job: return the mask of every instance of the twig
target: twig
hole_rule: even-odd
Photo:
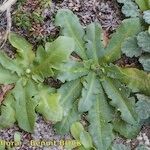
[[[8,35],[11,29],[11,23],[12,25],[11,19],[11,15],[10,10],[11,12],[11,6],[18,0],[5,0],[1,6],[0,7],[0,12],[2,12],[6,11],[7,25],[6,31],[4,36],[4,40],[2,46],[0,46],[0,48],[2,48],[7,40]]]
[[[7,40],[8,34],[10,33],[11,27],[11,23],[12,25],[11,20],[11,16],[10,9],[12,8],[8,7],[6,11],[7,25],[4,37],[3,40],[4,38],[2,46],[0,48],[2,48],[6,42]]]
[[[2,5],[0,7],[0,12],[4,12],[5,11],[9,8],[11,8],[11,6],[18,0],[6,0],[8,1],[4,1]]]
[[[11,85],[4,85],[1,87],[0,98],[0,106],[1,104],[4,99],[4,98],[8,91],[9,91],[15,86]]]

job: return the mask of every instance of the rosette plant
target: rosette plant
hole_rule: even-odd
[[[131,58],[135,57],[138,58],[141,65],[146,72],[150,72],[150,0],[118,0],[119,4],[120,2],[122,6],[122,13],[127,17],[135,18],[136,17],[140,18],[142,25],[142,30],[136,35],[129,37],[123,42],[121,47],[122,53]],[[144,95],[137,95],[137,99],[139,100],[136,104],[136,108],[139,116],[142,120],[146,120],[145,119],[149,120],[150,114],[149,108],[150,106],[150,97],[148,97]]]
[[[54,76],[56,70],[60,68],[60,66],[68,60],[70,55],[74,49],[74,43],[72,39],[68,37],[62,36],[59,37],[54,41],[50,43],[46,43],[44,49],[41,45],[37,50],[35,54],[32,50],[32,45],[23,38],[19,36],[14,33],[10,33],[9,40],[11,44],[16,50],[16,54],[14,59],[9,58],[2,50],[0,53],[0,84],[13,84],[14,88],[9,92],[4,100],[1,104],[0,111],[1,111],[0,120],[0,128],[4,128],[11,127],[16,121],[20,128],[28,132],[34,132],[34,126],[36,119],[36,111],[44,116],[45,118],[54,122],[61,121],[63,113],[63,109],[59,102],[60,98],[60,95],[56,94],[54,89],[50,88],[43,84],[44,79],[50,76]]]
[[[133,57],[139,57],[139,61],[142,65],[145,71],[149,72],[150,70],[150,0],[118,0],[118,2],[122,4],[122,11],[125,16],[135,18],[133,17],[138,17],[140,18],[143,25],[143,30],[136,36],[132,36],[126,39],[122,45],[122,52],[127,56],[132,58]]]
[[[132,138],[137,135],[143,122],[142,111],[138,112],[137,110],[144,110],[136,104],[141,102],[136,99],[144,99],[148,101],[150,94],[150,75],[142,70],[134,68],[121,68],[114,62],[121,58],[121,44],[129,37],[137,35],[141,30],[140,20],[137,18],[132,18],[124,20],[118,29],[112,34],[108,44],[105,40],[101,26],[97,23],[92,23],[84,27],[79,23],[79,19],[69,10],[58,10],[55,21],[56,25],[60,27],[62,36],[58,37],[55,41],[46,43],[45,47],[39,46],[36,52],[32,51],[32,45],[28,43],[25,39],[13,33],[10,33],[9,38],[10,43],[16,50],[16,54],[13,60],[4,53],[0,51],[0,84],[12,84],[14,88],[7,94],[1,105],[0,109],[1,113],[0,118],[0,128],[10,127],[16,122],[18,123],[19,127],[28,132],[33,132],[36,119],[36,112],[42,114],[46,119],[55,123],[55,128],[58,133],[64,134],[70,131],[74,138],[80,142],[78,149],[91,149],[104,150],[113,149],[112,143],[115,137],[118,133],[127,138]],[[43,83],[44,79],[51,76],[51,77],[56,77],[63,82],[62,86],[58,89],[50,88]],[[150,115],[147,113],[144,119],[147,119]],[[71,149],[75,147],[64,147],[67,149]]]
[[[61,28],[61,35],[67,36],[73,39],[75,43],[75,53],[56,76],[64,83],[56,92],[61,95],[61,105],[64,111],[62,121],[57,123],[55,126],[56,132],[63,134],[69,132],[70,128],[74,138],[81,141],[83,146],[78,149],[91,149],[93,146],[87,142],[89,139],[91,144],[90,135],[92,138],[93,143],[97,150],[104,150],[111,149],[111,145],[116,133],[118,133],[127,138],[132,138],[137,135],[140,129],[141,122],[136,111],[136,95],[134,94],[141,93],[150,96],[150,75],[141,70],[134,68],[122,68],[116,65],[115,61],[121,58],[121,45],[125,39],[136,34],[141,31],[140,19],[136,18],[132,18],[123,20],[121,26],[112,34],[108,43],[106,44],[103,37],[103,32],[101,26],[97,23],[92,23],[84,27],[80,24],[78,17],[69,10],[63,9],[58,11],[55,20],[55,24]],[[83,116],[86,121],[87,121],[88,127],[86,128],[89,133],[85,132],[82,126],[78,121],[81,121]]]

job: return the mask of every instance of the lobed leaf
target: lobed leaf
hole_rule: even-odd
[[[137,117],[136,112],[134,106],[134,104],[132,104],[131,99],[124,89],[124,87],[120,84],[122,83],[115,81],[117,80],[112,81],[114,80],[106,78],[105,79],[102,83],[103,86],[105,91],[108,96],[112,101],[111,100],[111,105],[113,105],[120,113],[121,111],[121,116],[123,120],[131,124],[135,124],[137,121]]]
[[[125,76],[123,75],[122,74],[122,73],[120,69],[120,67],[118,67],[118,66],[111,63],[111,64],[105,66],[104,69],[106,76],[114,79],[121,79]]]
[[[132,124],[132,125],[127,123],[120,119],[116,119],[113,121],[114,129],[115,131],[119,133],[120,133],[120,135],[124,136],[126,138],[131,139],[135,138],[140,131],[141,127],[139,124]]]
[[[140,57],[139,61],[143,66],[144,70],[150,72],[150,54],[148,55],[149,54],[145,55],[144,55]]]
[[[138,43],[138,44],[142,49],[142,50],[146,52],[150,52],[150,36],[148,32],[146,31],[144,32],[139,33],[137,37]]]
[[[99,94],[99,90],[100,86],[99,80],[97,78],[95,73],[91,72],[87,75],[89,76],[84,77],[83,86],[84,86],[82,90],[82,95],[79,101],[78,108],[79,112],[86,112],[90,110],[92,106],[95,101],[97,94]]]
[[[78,17],[75,15],[74,15],[72,11],[65,9],[60,9],[57,13],[56,15],[55,22],[56,25],[61,27],[61,31],[63,35],[68,36],[74,39],[75,43],[75,47],[74,51],[83,59],[87,59],[87,57],[85,51],[85,45],[83,39],[83,38],[85,34],[85,32],[79,21]]]
[[[63,82],[67,81],[71,81],[79,78],[88,74],[89,70],[86,68],[85,68],[83,63],[82,62],[72,61],[74,60],[70,60],[62,66],[64,67],[60,69],[60,71],[57,76],[58,79]]]
[[[149,91],[150,83],[150,74],[147,73],[141,70],[139,70],[135,68],[119,68],[120,72],[121,70],[122,78],[120,80],[121,82],[126,84],[127,86],[133,90],[133,92],[140,92],[149,96],[150,96],[150,89]]]
[[[0,65],[4,67],[6,69],[10,70],[10,72],[14,73],[14,72],[18,74],[19,75],[23,74],[22,73],[22,67],[21,69],[20,65],[16,64],[18,63],[16,62],[7,56],[4,52],[0,52]]]
[[[31,80],[27,81],[25,85],[23,79],[19,79],[21,80],[18,80],[14,89],[13,90],[13,94],[15,98],[15,107],[16,117],[19,127],[24,130],[31,133],[34,131],[34,127],[36,119],[35,107],[37,106],[37,101],[33,100],[34,97],[37,93],[36,88],[34,84]]]
[[[109,67],[105,68],[107,76],[120,81],[120,82],[126,84],[131,90],[132,88],[132,92],[139,92],[143,93],[147,95],[150,95],[149,86],[150,88],[150,74],[138,69],[134,68],[123,68],[122,66],[122,68],[115,65],[111,65],[111,67]]]
[[[144,95],[138,94],[136,95],[138,100],[139,100],[136,104],[136,110],[140,119],[143,120],[145,120],[149,118],[150,116],[150,108],[149,110],[150,106],[150,97]]]
[[[64,134],[68,133],[73,122],[80,120],[80,114],[77,109],[77,100],[79,97],[81,93],[82,86],[80,80],[75,80],[66,83],[60,87],[57,91],[61,96],[61,98],[60,103],[63,108],[63,119],[62,121],[57,123],[55,126],[56,131],[60,134]]]
[[[12,127],[16,120],[16,116],[14,108],[14,97],[10,94],[8,94],[5,99],[3,103],[2,104],[1,108],[0,123],[0,128],[8,128]]]
[[[112,118],[111,113],[112,115],[111,110],[108,104],[104,93],[101,86],[101,88],[99,90],[102,92],[98,95],[97,96],[93,106],[89,111],[88,116],[88,120],[90,124],[89,129],[89,131],[93,139],[93,141],[95,145],[97,150],[106,150],[110,147],[112,140],[113,142],[114,137],[112,129],[113,129],[112,125],[109,123],[107,122],[111,121]]]
[[[105,50],[105,61],[109,63],[114,61],[120,58],[121,56],[121,46],[125,39],[127,38],[135,35],[141,31],[141,26],[139,18],[132,18],[128,19],[125,19],[120,26],[116,31],[117,32],[113,33],[108,45]]]
[[[134,2],[130,1],[129,2],[125,2],[122,8],[122,13],[127,17],[136,17],[140,16],[140,9],[139,11],[138,7]]]
[[[61,98],[60,94],[56,93],[54,94],[51,89],[48,89],[48,87],[42,88],[44,89],[40,90],[39,95],[40,100],[37,107],[36,106],[36,111],[43,115],[43,117],[50,121],[52,121],[56,123],[57,122],[62,120],[63,114],[63,108],[60,104],[60,98]]]
[[[86,33],[85,37],[86,45],[86,52],[88,59],[93,59],[97,64],[100,56],[103,56],[104,50],[104,46],[102,42],[102,32],[103,32],[101,27],[98,23],[94,22],[96,23],[92,23],[86,27]]]
[[[35,57],[35,55],[33,51],[32,50],[33,46],[27,41],[22,37],[17,34],[16,34],[12,32],[9,35],[9,41],[14,48],[15,46],[17,53],[18,51],[18,55],[16,59],[18,60],[17,62],[22,64],[24,68],[25,67],[26,67],[30,65],[33,61]]]
[[[47,77],[55,75],[52,69],[60,69],[62,65],[63,64],[68,60],[70,55],[74,49],[74,43],[72,39],[68,37],[64,37],[62,36],[58,38],[53,42],[51,43],[46,43],[45,50],[45,52],[42,48],[42,51],[38,50],[37,53],[37,59],[35,59],[35,63],[32,69],[32,72],[35,76],[35,74],[39,76],[43,79]],[[42,58],[39,57],[40,53],[42,56],[46,56]],[[41,53],[45,53],[46,54],[41,54]]]
[[[134,36],[135,37],[130,37],[125,40],[122,45],[121,49],[124,54],[126,54],[126,56],[131,57],[135,57],[133,56],[137,57],[141,55],[142,53],[142,49],[138,46],[136,37]]]
[[[65,135],[64,134],[70,133],[69,132],[70,128],[73,123],[80,120],[81,119],[81,115],[78,111],[77,106],[77,102],[79,101],[76,101],[72,106],[72,107],[68,113],[68,114],[63,117],[62,121],[61,121],[57,123],[56,123],[54,127],[55,127],[57,133]]]
[[[42,45],[41,45],[39,46],[38,47],[36,53],[36,57],[34,61],[35,63],[39,64],[43,61],[44,61],[47,56],[47,52],[46,51]]]
[[[75,80],[66,83],[60,87],[57,91],[61,96],[60,104],[63,108],[63,117],[62,121],[58,122],[55,126],[56,131],[60,134],[64,134],[68,133],[73,122],[80,120],[80,114],[77,109],[77,105],[78,101],[77,99],[78,99],[81,93],[82,86],[80,80]]]
[[[150,24],[150,10],[145,11],[142,13],[144,13],[143,17],[146,23]]]
[[[78,80],[71,81],[66,83],[60,87],[57,91],[57,94],[58,92],[61,96],[61,98],[60,103],[63,108],[64,112],[64,116],[68,115],[68,113],[70,110],[71,109],[72,109],[74,102],[79,98],[81,94],[82,86],[81,82],[78,78]]]
[[[10,84],[15,83],[18,79],[18,77],[16,73],[13,73],[6,69],[3,69],[5,68],[0,65],[0,84]]]

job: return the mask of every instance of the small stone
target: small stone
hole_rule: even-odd
[[[141,141],[143,139],[140,135],[139,137],[138,135],[137,140]]]

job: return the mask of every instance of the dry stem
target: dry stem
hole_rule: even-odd
[[[0,48],[2,48],[7,40],[8,35],[11,29],[11,23],[12,25],[11,20],[11,11],[10,13],[11,9],[11,6],[18,0],[5,0],[1,6],[0,7],[0,12],[5,12],[6,11],[7,25],[6,31],[4,36],[4,40],[2,46],[0,46]]]

